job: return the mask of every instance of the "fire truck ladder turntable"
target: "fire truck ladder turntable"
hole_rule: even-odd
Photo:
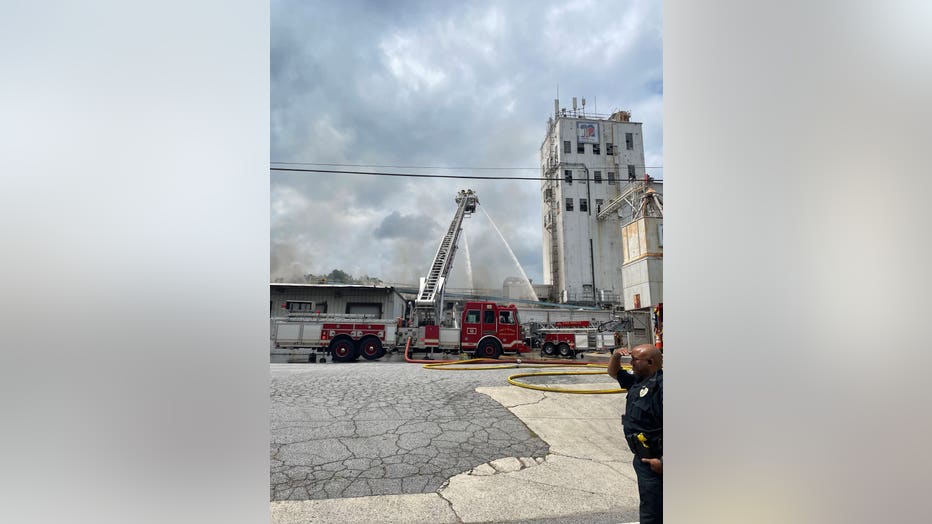
[[[462,227],[463,219],[475,212],[478,201],[476,194],[470,189],[459,191],[455,200],[458,205],[457,210],[446,234],[441,241],[427,277],[420,277],[418,294],[415,301],[414,310],[416,325],[422,325],[426,323],[438,323],[441,317],[445,282],[452,266],[458,240]]]

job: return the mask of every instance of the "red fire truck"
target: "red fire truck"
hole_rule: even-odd
[[[532,350],[524,343],[524,337],[515,305],[503,305],[486,301],[466,302],[459,320],[459,327],[445,327],[438,325],[426,325],[411,329],[399,329],[399,320],[355,318],[351,315],[309,315],[302,318],[294,318],[278,323],[276,342],[281,347],[302,347],[312,349],[311,361],[317,361],[317,352],[329,353],[335,362],[346,362],[356,360],[361,356],[368,360],[379,359],[388,351],[405,346],[409,334],[415,335],[409,348],[413,351],[440,351],[446,353],[468,352],[484,358],[497,358],[504,353],[524,353]]]
[[[601,331],[588,321],[574,321],[556,322],[550,327],[540,328],[537,335],[541,337],[541,353],[546,356],[554,356],[558,354],[565,358],[573,358],[581,352],[614,347],[613,332]]]
[[[356,360],[360,355],[370,360],[382,357],[387,351],[405,344],[409,336],[414,336],[409,349],[414,351],[470,352],[481,358],[497,358],[505,352],[525,353],[531,350],[526,344],[515,305],[502,305],[488,301],[466,302],[458,322],[445,322],[442,318],[445,284],[451,269],[463,221],[474,213],[479,202],[475,192],[468,189],[459,191],[456,197],[457,209],[449,227],[439,246],[427,276],[420,279],[418,293],[409,312],[408,327],[402,327],[401,319],[390,320],[382,319],[353,318],[349,315],[338,316],[314,315],[278,322],[276,343],[279,347],[310,348],[314,351],[308,360],[317,361],[316,351],[328,352],[335,361],[344,362]]]
[[[524,334],[518,318],[516,305],[500,305],[494,302],[482,301],[471,301],[464,305],[459,327],[446,327],[435,325],[427,325],[418,328],[418,334],[412,346],[417,351],[427,351],[433,349],[445,352],[470,352],[481,358],[497,358],[504,353],[524,353],[532,350],[524,343]]]

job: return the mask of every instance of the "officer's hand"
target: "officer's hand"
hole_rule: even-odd
[[[661,460],[656,458],[642,458],[641,461],[645,463],[648,463],[652,471],[658,474],[662,474],[663,464]]]

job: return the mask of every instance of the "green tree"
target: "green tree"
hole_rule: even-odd
[[[353,279],[352,276],[343,271],[338,269],[333,269],[326,277],[328,282],[347,283],[352,283]]]

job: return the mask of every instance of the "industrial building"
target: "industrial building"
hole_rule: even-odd
[[[585,98],[579,110],[574,97],[571,111],[559,108],[559,100],[554,100],[554,115],[548,119],[548,131],[540,150],[542,177],[541,183],[544,284],[533,285],[533,291],[541,302],[527,298],[527,280],[519,277],[506,278],[501,289],[447,289],[443,286],[450,271],[463,218],[474,211],[478,202],[471,190],[461,191],[457,198],[458,210],[425,277],[418,284],[361,285],[320,282],[316,284],[272,283],[270,287],[270,320],[274,355],[278,324],[294,319],[325,316],[397,320],[399,327],[456,324],[457,307],[472,299],[514,302],[522,309],[521,318],[532,323],[549,322],[550,314],[581,315],[586,320],[615,321],[614,328],[628,347],[645,342],[661,344],[662,330],[662,295],[663,219],[662,184],[645,173],[641,123],[631,121],[631,114],[622,110],[606,116],[585,112]],[[571,306],[547,311],[547,302]]]
[[[585,112],[585,98],[579,108],[574,96],[571,109],[560,108],[559,100],[554,100],[554,114],[548,120],[548,130],[540,149],[543,238],[542,244],[544,282],[552,286],[552,300],[564,303],[632,306],[625,303],[623,227],[635,217],[641,196],[647,188],[662,194],[662,184],[645,176],[642,123],[631,121],[631,113],[619,110],[608,116]],[[644,296],[638,307],[651,307],[652,297]]]
[[[287,317],[296,314],[339,314],[366,315],[375,318],[392,318],[404,315],[405,309],[405,299],[393,286],[341,284],[319,284],[273,283],[270,286],[270,317],[275,318]]]

